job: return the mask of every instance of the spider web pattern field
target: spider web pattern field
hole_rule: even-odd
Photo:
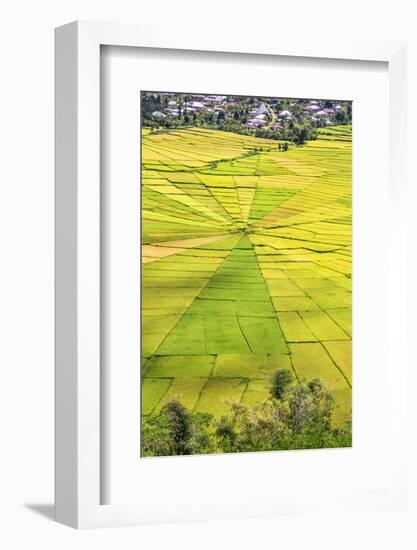
[[[331,126],[319,131],[318,139],[299,146],[290,146],[287,151],[279,150],[277,141],[201,128],[190,128],[166,132],[142,133],[142,320],[141,327],[142,363],[142,416],[156,414],[169,399],[177,399],[190,410],[211,413],[217,418],[228,411],[230,401],[251,404],[267,399],[271,375],[279,368],[291,368],[299,381],[320,378],[333,395],[336,404],[332,419],[335,425],[351,418],[351,257],[352,139],[351,126]]]

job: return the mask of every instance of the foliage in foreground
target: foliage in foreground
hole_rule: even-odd
[[[293,383],[291,371],[283,369],[276,372],[272,380],[270,400],[251,407],[235,403],[230,404],[231,413],[216,421],[211,415],[190,412],[180,402],[173,400],[166,403],[159,414],[144,419],[142,425],[142,456],[159,456],[260,451],[346,447],[351,446],[351,424],[347,423],[341,427],[332,426],[331,417],[335,402],[330,392],[326,390],[318,378],[307,383]]]

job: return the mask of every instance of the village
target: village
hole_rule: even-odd
[[[156,95],[146,91],[149,100],[148,105],[152,108],[144,113],[145,124],[156,124],[164,126],[181,126],[196,123],[212,125],[219,127],[232,124],[233,131],[247,130],[243,133],[253,133],[260,134],[259,130],[270,133],[281,133],[287,129],[293,128],[295,124],[303,124],[313,128],[329,126],[337,124],[346,124],[351,122],[351,101],[330,100],[271,98],[239,96],[161,93]]]

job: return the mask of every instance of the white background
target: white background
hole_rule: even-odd
[[[411,105],[417,96],[417,42],[411,1],[312,2],[299,0],[295,3],[259,0],[248,7],[241,1],[212,0],[208,3],[163,0],[142,4],[136,0],[78,0],[66,1],[40,0],[33,2],[16,0],[1,8],[0,136],[1,142],[0,182],[2,190],[0,220],[1,228],[0,309],[1,313],[0,456],[0,545],[9,548],[124,548],[265,548],[281,545],[287,549],[348,548],[410,549],[416,547],[415,509],[352,515],[282,517],[276,520],[259,520],[226,523],[194,524],[77,532],[51,522],[43,513],[50,514],[53,495],[53,136],[53,27],[75,19],[90,19],[173,24],[181,33],[202,24],[227,28],[246,25],[249,32],[271,32],[326,33],[330,41],[332,36],[409,38],[409,71],[408,93]],[[410,402],[410,461],[416,462],[416,409]],[[417,109],[409,110],[409,149],[416,150]],[[416,304],[414,288],[410,285],[410,329],[415,322],[411,313]],[[411,470],[412,505],[416,500],[415,472]],[[415,372],[410,371],[410,397],[416,385]],[[410,213],[415,203],[416,190],[410,189]],[[411,217],[410,233],[416,234],[416,215]],[[417,278],[414,262],[409,281]],[[410,154],[410,169],[416,155]]]

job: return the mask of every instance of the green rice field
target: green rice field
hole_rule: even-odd
[[[168,400],[177,399],[191,411],[212,413],[216,419],[228,412],[231,401],[250,405],[267,398],[271,376],[279,368],[292,369],[299,381],[320,378],[335,398],[334,424],[342,423],[351,417],[351,239],[352,139],[351,126],[333,126],[320,130],[318,139],[280,152],[277,141],[201,128],[190,128],[157,133],[144,133],[142,137],[142,320],[141,336],[142,358],[142,416],[156,414]]]

